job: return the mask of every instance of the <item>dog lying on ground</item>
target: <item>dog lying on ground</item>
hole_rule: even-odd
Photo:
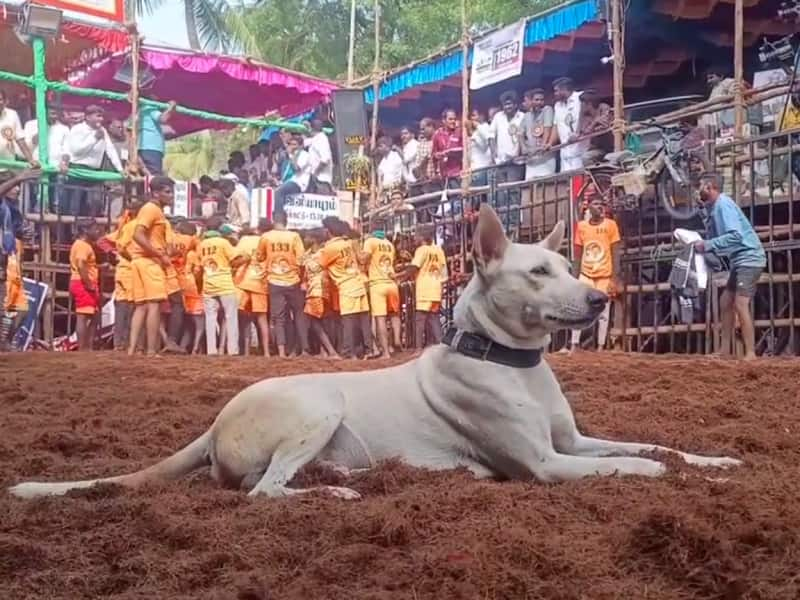
[[[559,482],[595,475],[639,475],[657,477],[666,471],[662,462],[638,456],[641,452],[660,451],[675,453],[693,465],[723,467],[741,464],[734,458],[700,456],[649,444],[611,441],[584,436],[577,429],[571,408],[542,356],[552,330],[589,327],[603,310],[609,298],[571,276],[569,262],[557,252],[565,235],[562,222],[541,243],[532,245],[510,243],[495,212],[485,203],[481,208],[473,245],[476,272],[455,307],[454,325],[440,345],[429,348],[417,359],[395,367],[356,373],[312,374],[268,379],[251,385],[229,401],[206,432],[180,451],[153,466],[131,474],[87,481],[56,483],[27,482],[10,488],[10,493],[23,498],[54,495],[104,482],[134,487],[156,479],[172,480],[210,463],[212,476],[223,484],[248,489],[249,495],[286,496],[320,489],[347,500],[360,497],[357,492],[344,486],[300,489],[286,487],[300,468],[315,460],[345,472],[372,467],[377,461],[398,457],[409,465],[431,469],[467,468],[478,478],[536,479],[545,482]]]

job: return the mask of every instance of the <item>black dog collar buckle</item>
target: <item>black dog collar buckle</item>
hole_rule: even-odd
[[[481,335],[464,331],[451,327],[444,336],[442,342],[454,350],[466,356],[477,359],[515,368],[532,368],[538,365],[541,360],[542,351],[537,349],[513,349],[495,342]]]

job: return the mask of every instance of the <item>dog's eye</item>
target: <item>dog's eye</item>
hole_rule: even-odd
[[[531,274],[539,276],[547,276],[551,275],[549,269],[545,266],[539,266],[532,268],[530,271]]]

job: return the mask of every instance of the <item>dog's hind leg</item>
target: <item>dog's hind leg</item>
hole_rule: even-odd
[[[560,448],[560,451],[578,456],[595,457],[601,457],[613,455],[628,456],[634,456],[646,452],[664,452],[678,455],[686,462],[693,465],[704,467],[730,467],[740,465],[741,461],[727,457],[713,457],[703,456],[687,453],[663,446],[641,443],[621,442],[584,436],[576,431],[569,448]]]
[[[327,414],[315,423],[308,422],[301,435],[293,435],[282,440],[274,450],[270,463],[265,473],[247,495],[253,496],[263,494],[271,497],[280,497],[317,491],[323,491],[343,499],[357,499],[361,496],[354,490],[345,487],[325,486],[303,489],[288,488],[286,485],[304,465],[314,460],[329,442],[341,424],[343,416],[342,411],[335,411]]]

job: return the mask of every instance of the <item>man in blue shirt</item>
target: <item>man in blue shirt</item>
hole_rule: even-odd
[[[174,101],[169,103],[167,109],[163,112],[151,105],[140,105],[139,112],[138,147],[139,157],[144,164],[151,176],[163,175],[163,161],[165,150],[165,140],[162,125],[168,122],[175,110],[176,106]]]
[[[730,264],[729,278],[721,298],[720,305],[722,323],[721,342],[721,354],[731,355],[735,316],[739,317],[746,360],[755,358],[755,335],[752,315],[750,311],[750,301],[755,293],[759,278],[766,265],[766,255],[760,240],[747,218],[736,203],[726,194],[721,193],[721,176],[710,173],[703,176],[700,186],[700,196],[709,213],[708,239],[695,242],[695,249],[699,252],[714,252],[718,255],[727,257]]]

